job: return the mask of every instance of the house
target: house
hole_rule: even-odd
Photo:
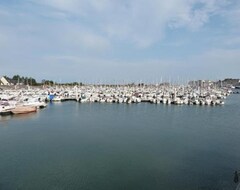
[[[6,86],[13,85],[12,81],[6,77],[4,76],[0,78],[0,85],[5,85]]]
[[[214,82],[213,82],[209,80],[199,80],[195,81],[191,81],[187,84],[193,87],[203,87],[204,88],[209,87],[214,85]]]

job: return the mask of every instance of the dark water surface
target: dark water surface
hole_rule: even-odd
[[[220,190],[234,189],[233,176],[234,171],[240,168],[240,95],[231,95],[224,106],[174,106],[146,104],[134,104],[130,105],[120,104],[81,104],[74,102],[68,102],[49,104],[47,108],[35,114],[7,117],[0,117],[0,189],[7,190],[16,189],[20,190],[37,189],[42,190],[46,189],[55,190],[75,189],[88,190]]]

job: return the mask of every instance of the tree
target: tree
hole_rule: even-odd
[[[12,80],[18,81],[21,77],[18,75],[14,75],[12,78]]]

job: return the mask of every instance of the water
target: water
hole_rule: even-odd
[[[130,105],[120,104],[81,104],[74,102],[68,102],[51,104],[45,109],[34,114],[0,118],[0,190],[10,190],[14,189],[23,190],[33,189],[38,190],[48,189],[53,190],[77,189],[86,190],[196,190],[227,190],[234,189],[233,176],[234,171],[240,169],[240,153],[239,149],[240,141],[240,95],[233,95],[227,99],[225,106],[220,107],[202,106],[174,106],[146,104],[134,104]]]

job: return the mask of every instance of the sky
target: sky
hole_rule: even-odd
[[[39,82],[43,79],[50,79],[56,82],[68,82],[73,81],[90,83],[161,82],[159,81],[185,82],[189,80],[206,79],[215,80],[227,78],[240,78],[240,0],[234,0],[0,0],[0,75],[12,76],[16,74],[35,77]]]

